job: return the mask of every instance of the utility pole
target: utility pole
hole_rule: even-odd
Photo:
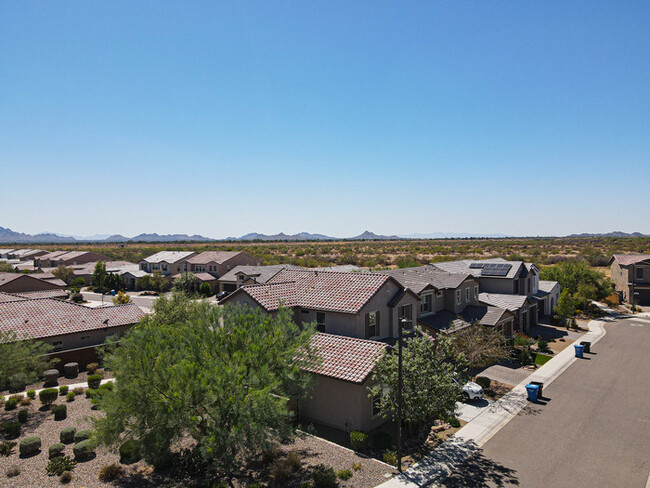
[[[403,356],[402,352],[403,344],[403,324],[407,321],[405,318],[401,318],[398,323],[398,371],[397,414],[397,467],[399,472],[402,472],[402,441],[401,437],[402,423],[402,385],[403,381],[402,374],[402,366]]]

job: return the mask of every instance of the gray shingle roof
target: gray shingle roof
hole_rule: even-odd
[[[477,322],[481,325],[488,326],[495,326],[508,311],[502,308],[483,305],[468,305],[461,313],[457,314],[445,310],[437,312],[436,314],[418,318],[418,322],[433,328],[441,332],[450,333],[463,329]]]
[[[471,263],[494,263],[511,264],[512,266],[506,276],[490,276],[490,278],[511,279],[519,275],[522,268],[526,269],[525,264],[521,261],[508,261],[501,258],[492,258],[494,259],[472,260],[463,260],[435,263],[431,265],[437,269],[451,273],[468,273],[478,277],[482,276],[482,268],[470,268]]]
[[[426,287],[431,286],[438,290],[449,289],[455,289],[468,278],[473,276],[468,273],[452,273],[439,270],[430,265],[418,267],[390,270],[378,271],[377,274],[384,274],[393,277],[403,286],[409,288],[419,295]]]
[[[540,280],[539,283],[539,287],[538,285],[539,290],[543,291],[547,293],[551,293],[554,287],[560,284],[556,281],[548,281]]]
[[[517,311],[525,305],[529,298],[525,295],[503,294],[489,293],[479,293],[479,302],[491,306],[503,308],[510,311]]]

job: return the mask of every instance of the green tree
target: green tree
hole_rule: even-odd
[[[573,316],[575,312],[575,308],[574,301],[572,296],[568,290],[563,290],[560,295],[557,305],[554,310],[555,314],[562,319],[563,323],[566,324],[568,319]]]
[[[209,283],[204,282],[200,285],[199,289],[199,293],[202,295],[206,297],[213,295],[213,293]]]
[[[492,327],[481,326],[477,323],[470,326],[457,332],[452,336],[455,349],[458,354],[462,353],[465,356],[469,370],[473,371],[484,368],[509,357],[511,353],[511,349],[504,335]]]
[[[113,298],[113,303],[116,305],[126,304],[131,303],[131,299],[129,295],[121,291],[118,291],[116,296],[114,297]]]
[[[573,296],[579,291],[579,287],[589,285],[590,296],[586,297],[591,300],[597,300],[602,299],[611,294],[613,287],[611,281],[602,273],[596,270],[590,268],[587,262],[582,260],[572,260],[561,262],[555,265],[540,269],[540,280],[546,280],[557,281],[560,283],[562,290],[567,291]]]
[[[187,294],[195,294],[199,286],[199,279],[192,273],[182,273],[179,277],[174,280],[173,285],[173,290],[183,292]]]
[[[170,290],[170,282],[162,276],[159,271],[155,271],[152,275],[146,275],[138,279],[136,283],[138,288],[145,290],[150,290],[154,291],[163,292]]]
[[[195,441],[194,453],[210,466],[230,478],[251,456],[257,456],[281,439],[291,436],[291,417],[286,398],[304,395],[311,379],[310,375],[299,368],[294,359],[300,351],[309,351],[308,345],[315,328],[309,326],[300,328],[293,322],[289,310],[280,310],[275,317],[248,307],[215,307],[204,301],[193,301],[183,294],[175,294],[170,298],[162,297],[155,304],[153,314],[144,319],[121,339],[119,347],[112,347],[105,361],[116,377],[114,390],[103,395],[99,404],[106,417],[95,419],[98,439],[105,444],[116,446],[128,438],[141,442],[146,460],[158,467],[167,466],[173,458],[172,448],[188,436]]]
[[[72,268],[61,265],[51,272],[56,278],[60,279],[69,285],[74,281],[75,277],[74,273]]]
[[[467,362],[463,353],[457,353],[451,337],[439,335],[435,339],[418,331],[416,336],[406,340],[403,350],[403,406],[402,410],[404,422],[412,432],[418,426],[431,424],[435,419],[453,416],[457,402],[461,396],[461,388],[456,381],[461,382],[467,367]],[[379,404],[380,411],[386,416],[397,411],[398,354],[385,353],[375,367],[374,376],[377,384],[369,390],[372,397],[380,397]]]
[[[12,273],[15,272],[13,265],[7,262],[1,261],[0,264],[0,272],[8,272]]]
[[[52,346],[39,341],[30,340],[30,339],[25,340],[12,331],[7,332],[0,332],[0,388],[7,388],[12,383],[24,386],[34,382],[40,378],[44,371],[50,368],[54,361],[47,358],[46,354],[52,350]]]
[[[92,278],[92,284],[94,287],[96,292],[100,293],[104,293],[106,290],[106,283],[107,275],[105,263],[101,261],[98,261],[95,266]]]

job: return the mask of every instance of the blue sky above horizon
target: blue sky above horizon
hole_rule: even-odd
[[[311,232],[344,237],[369,229],[380,234],[451,232],[520,235],[556,235],[617,230],[650,233],[648,177],[650,169],[650,2],[389,2],[383,1],[329,2],[114,2],[3,2],[0,6],[0,164],[5,182],[0,192],[1,226],[28,233],[48,231],[79,235],[152,232],[198,234],[218,238],[248,233]]]

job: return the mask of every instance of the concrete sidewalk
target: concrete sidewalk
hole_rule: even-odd
[[[435,486],[449,476],[458,465],[465,461],[523,409],[528,404],[525,385],[533,381],[549,384],[576,361],[573,345],[583,341],[595,343],[605,335],[604,325],[616,317],[609,317],[601,320],[594,320],[588,323],[589,332],[559,353],[500,399],[492,404],[449,439],[443,443],[429,455],[400,475],[378,486],[380,488],[412,488],[424,486]],[[616,313],[608,309],[608,313]]]

